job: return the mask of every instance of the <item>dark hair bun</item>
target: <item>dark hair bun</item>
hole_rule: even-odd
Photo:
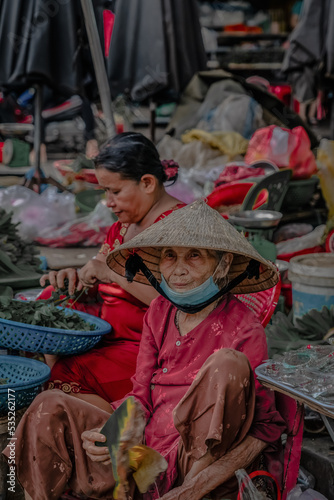
[[[107,141],[101,148],[99,154],[94,159],[95,167],[98,168],[102,167],[113,172],[119,173],[123,178],[135,180],[139,182],[143,175],[147,174],[151,174],[155,176],[161,184],[168,181],[176,182],[178,174],[178,165],[173,160],[161,162],[158,151],[153,143],[141,133],[131,132],[125,132],[115,136]]]

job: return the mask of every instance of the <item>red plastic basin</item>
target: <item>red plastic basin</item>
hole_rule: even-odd
[[[62,160],[58,160],[53,162],[53,166],[57,169],[62,176],[74,180],[82,180],[94,184],[98,184],[94,169],[84,168],[79,171],[81,172],[75,172],[70,168],[70,164],[74,161],[73,159],[69,160],[66,159]]]
[[[207,197],[207,203],[211,208],[215,208],[221,206],[229,206],[242,204],[247,194],[250,189],[254,184],[253,182],[233,182],[221,185],[214,189]],[[267,201],[268,194],[266,190],[262,190],[259,195],[253,208],[256,209],[263,205]]]

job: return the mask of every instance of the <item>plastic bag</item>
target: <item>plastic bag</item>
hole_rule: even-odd
[[[304,128],[300,126],[296,127],[291,130],[273,125],[270,126],[259,129],[251,137],[245,159],[248,164],[258,160],[270,160],[280,167],[289,168],[293,170],[293,179],[306,179],[317,173],[317,167],[315,157],[310,148],[310,140]]]
[[[307,470],[302,466],[300,464],[299,468],[299,472],[297,482],[297,484],[300,484],[304,490],[308,488],[312,488],[315,486],[316,480],[315,482],[315,477]],[[323,425],[323,422],[320,416],[320,415],[315,412],[312,413],[314,413],[319,417]],[[306,414],[304,418],[305,420],[306,418]],[[296,323],[299,324],[298,320]]]
[[[246,139],[250,139],[253,133],[259,128],[265,125],[263,114],[262,106],[250,96],[244,93],[243,90],[234,92],[232,90],[222,93],[222,99],[219,103],[217,97],[221,92],[222,87],[222,82],[218,82],[211,85],[206,95],[199,112],[201,116],[194,128],[209,132],[219,131],[222,132],[236,132]]]
[[[253,483],[251,478],[244,469],[239,469],[234,472],[238,481],[239,489],[238,500],[270,500],[264,492],[260,492]]]
[[[302,236],[283,241],[276,243],[277,255],[281,255],[288,254],[300,251],[306,249],[321,245],[326,225],[319,225],[312,231]]]
[[[287,500],[328,500],[327,498],[320,493],[314,490],[309,488],[303,492],[299,485],[298,485],[290,491],[287,496]]]
[[[37,193],[32,190],[22,186],[18,185],[14,185],[0,190],[0,206],[8,212],[13,212],[14,216],[25,206],[38,200],[39,196]]]
[[[313,230],[313,225],[306,223],[290,223],[292,224],[287,224],[281,227],[275,231],[273,239],[274,243],[278,243],[286,240],[303,236],[309,233]]]
[[[14,223],[20,222],[18,229],[19,235],[24,239],[28,239],[33,240],[45,231],[49,231],[58,226],[75,218],[75,196],[68,192],[58,193],[57,188],[52,186],[44,190],[42,194],[38,194],[28,188],[21,186],[12,186],[0,192],[0,205],[7,211],[12,211],[14,215],[12,219]]]
[[[166,185],[165,188],[168,194],[183,202],[187,204],[191,203],[202,196],[203,196],[203,193],[199,186],[195,184],[193,177],[188,170],[180,169],[178,178],[176,182],[170,186]]]
[[[171,158],[181,166],[180,173],[185,170],[190,171],[197,171],[205,177],[206,173],[210,171],[214,168],[219,168],[216,179],[227,162],[230,161],[230,157],[222,153],[220,149],[211,147],[210,145],[199,140],[194,140],[186,144],[184,144],[180,141],[169,136],[165,135],[158,145],[159,154],[161,158]]]
[[[227,163],[223,171],[215,182],[215,187],[225,183],[233,182],[239,180],[246,179],[250,177],[256,177],[265,175],[265,170],[262,168],[255,168],[249,165],[244,162],[235,162],[231,163]]]
[[[60,248],[72,246],[81,246],[85,247],[92,246],[98,246],[102,244],[110,227],[116,220],[116,218],[111,211],[103,202],[99,202],[96,206],[93,212],[88,215],[71,221],[55,229],[51,232],[47,230],[41,233],[39,237],[35,238],[36,243],[54,248]]]

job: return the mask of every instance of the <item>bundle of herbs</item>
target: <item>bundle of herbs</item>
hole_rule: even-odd
[[[0,296],[0,318],[6,320],[44,327],[68,330],[85,331],[92,331],[96,329],[95,325],[89,323],[77,314],[67,309],[58,308],[55,304],[49,301],[39,300],[34,302],[14,300],[7,296]]]
[[[1,275],[13,273],[20,275],[25,275],[32,271],[35,272],[40,268],[40,260],[37,256],[38,252],[32,243],[22,240],[18,233],[17,227],[20,223],[14,224],[12,221],[12,213],[7,213],[4,209],[0,208],[0,271]]]

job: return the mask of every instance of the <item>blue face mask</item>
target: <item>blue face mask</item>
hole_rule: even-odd
[[[161,285],[144,263],[140,256],[136,252],[125,261],[125,276],[128,281],[132,282],[137,272],[142,271],[150,284],[160,293],[171,301],[181,310],[189,314],[194,314],[200,311],[225,294],[234,288],[246,279],[259,279],[259,269],[260,263],[252,258],[249,262],[246,269],[228,283],[224,288],[220,289],[214,283],[212,276],[201,285],[189,291],[182,293],[176,292],[170,289],[163,277]],[[192,305],[184,304],[181,303],[191,301]],[[209,297],[206,303],[204,299]]]
[[[197,287],[191,289],[184,292],[178,292],[171,289],[161,274],[161,282],[160,286],[163,291],[169,299],[173,302],[178,305],[197,305],[202,303],[208,300],[220,291],[219,287],[215,284],[213,280],[213,276],[210,276],[207,280]]]

